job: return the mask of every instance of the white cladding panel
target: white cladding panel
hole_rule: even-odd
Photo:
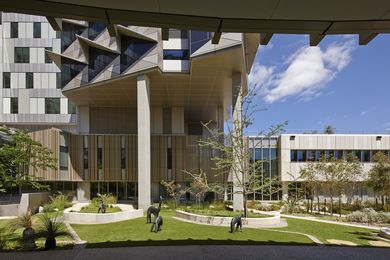
[[[60,101],[60,113],[63,114],[68,114],[68,99],[66,98],[61,98]]]
[[[30,48],[30,63],[38,63],[38,48]]]
[[[26,38],[33,38],[33,23],[26,23]]]
[[[45,49],[43,48],[37,48],[37,63],[45,63]]]
[[[4,37],[5,38],[10,38],[10,24],[11,23],[7,22],[3,24],[4,32],[3,31]]]
[[[30,98],[30,114],[38,114],[38,99],[36,98]]]
[[[10,108],[11,106],[10,98],[3,98],[3,113],[6,114],[10,114],[11,112]]]
[[[164,71],[173,72],[187,71],[188,69],[188,60],[164,60],[163,63],[163,67]]]
[[[45,99],[43,98],[37,98],[37,111],[38,109],[37,113],[40,114],[45,114]]]
[[[11,75],[11,88],[18,88],[18,73],[10,73]]]
[[[48,23],[41,23],[41,38],[49,38],[49,28]]]
[[[24,73],[17,73],[18,75],[18,88],[26,88],[26,74]]]

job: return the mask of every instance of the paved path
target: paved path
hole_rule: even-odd
[[[377,260],[386,259],[390,259],[390,249],[380,248],[337,247],[299,246],[266,246],[262,245],[260,246],[176,246],[154,247],[130,247],[114,248],[94,249],[72,250],[43,251],[39,252],[24,252],[0,253],[0,259],[5,260],[21,259],[32,260],[53,259],[57,260],[68,259],[81,260],[88,259],[101,260],[113,259],[117,260],[124,259],[170,259],[184,259],[188,260],[197,259],[207,259],[216,260],[243,259],[247,260],[252,259],[284,259],[282,260],[291,259],[317,259],[315,260],[328,259],[358,260],[362,259],[367,260],[373,259]]]

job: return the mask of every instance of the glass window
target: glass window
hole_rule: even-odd
[[[148,41],[146,40],[123,36],[122,34],[121,39],[121,54],[120,58],[121,70],[122,73],[124,71],[151,49],[151,48],[155,46],[157,44],[154,42]]]
[[[324,159],[325,153],[325,151],[323,150],[317,150],[316,153],[316,161],[320,161],[323,157]]]
[[[163,52],[163,56],[164,60],[188,60],[189,58],[189,54],[188,50],[176,50],[164,49]]]
[[[90,24],[89,22],[88,33],[88,38],[92,40],[94,40],[106,27],[107,26],[103,23],[91,22]]]
[[[79,74],[86,65],[83,64],[73,60],[62,57],[61,60],[61,73],[57,74],[57,80],[61,80],[60,88],[61,87],[62,88],[66,86],[71,80]]]
[[[60,114],[60,98],[45,98],[45,114]]]
[[[371,160],[371,151],[367,150],[365,150],[363,151],[362,152],[363,157],[362,155],[363,160],[361,161],[366,162],[370,162]]]
[[[34,86],[34,79],[33,75],[34,76],[33,72],[26,72],[26,88],[28,89],[32,89]]]
[[[3,72],[3,88],[10,88],[10,81],[11,75],[10,77],[10,72]]]
[[[308,150],[307,153],[307,161],[315,161],[315,151],[311,150]]]
[[[88,170],[89,166],[88,155],[88,136],[83,136],[83,164],[84,176],[84,180],[88,180],[89,178]]]
[[[68,114],[76,114],[76,106],[72,101],[68,100]]]
[[[62,73],[58,72],[56,74],[56,87],[57,89],[61,89],[61,74]]]
[[[303,150],[298,150],[297,153],[297,157],[299,162],[303,162],[306,161],[306,152]]]
[[[14,63],[29,63],[29,48],[27,47],[15,47],[14,52]]]
[[[297,150],[291,150],[290,158],[291,162],[296,162],[297,160]]]
[[[11,114],[18,114],[18,98],[16,97],[11,97],[10,100],[11,105],[11,109],[10,109]]]
[[[34,22],[33,25],[33,37],[36,38],[41,38],[41,23],[39,22]]]
[[[190,44],[191,54],[198,50],[201,47],[212,38],[211,32],[193,31],[191,31],[190,34]]]
[[[126,140],[125,136],[122,136],[121,139],[121,169],[126,169]]]
[[[353,151],[352,154],[353,156],[357,158],[357,160],[362,161],[362,155],[360,150],[355,150],[357,151]]]
[[[98,175],[98,179],[101,180],[103,179],[103,137],[101,136],[97,136],[97,165]]]
[[[335,150],[335,152],[334,156],[335,160],[341,160],[343,157],[343,151],[341,150]]]
[[[16,22],[11,22],[10,27],[11,31],[10,34],[11,38],[18,38],[18,23]]]
[[[88,75],[89,81],[96,77],[99,73],[109,65],[118,55],[119,54],[116,54],[101,50],[100,49],[90,48],[89,51],[89,68]]]
[[[64,146],[60,146],[60,170],[62,170],[67,171],[68,169],[68,147]]]
[[[84,30],[85,28],[81,26],[74,24],[63,22],[62,26],[61,37],[61,53],[63,53],[76,39],[76,35],[80,35]]]
[[[52,61],[46,51],[45,52],[45,63],[52,63]],[[45,50],[52,51],[52,47],[45,47]]]

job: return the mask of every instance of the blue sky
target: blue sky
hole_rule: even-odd
[[[248,131],[254,134],[261,129],[266,129],[272,124],[278,124],[288,119],[289,124],[285,129],[289,132],[301,132],[307,130],[323,130],[324,126],[330,124],[336,128],[336,132],[343,133],[390,133],[390,35],[379,35],[366,46],[359,46],[357,36],[328,36],[316,47],[309,47],[307,36],[289,35],[275,35],[267,46],[260,46],[249,79],[251,87],[256,87],[260,106],[267,111],[257,113],[255,123]]]

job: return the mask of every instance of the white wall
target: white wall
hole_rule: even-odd
[[[290,181],[293,179],[289,174],[289,173],[298,179],[300,169],[307,164],[303,162],[290,162],[291,150],[390,150],[390,135],[381,135],[382,137],[380,141],[375,140],[378,135],[322,135],[298,134],[296,135],[282,135],[280,138],[279,148],[280,154],[280,172],[282,181]],[[365,175],[372,166],[372,163],[363,163],[363,169]],[[290,136],[295,136],[295,140],[290,140]]]

